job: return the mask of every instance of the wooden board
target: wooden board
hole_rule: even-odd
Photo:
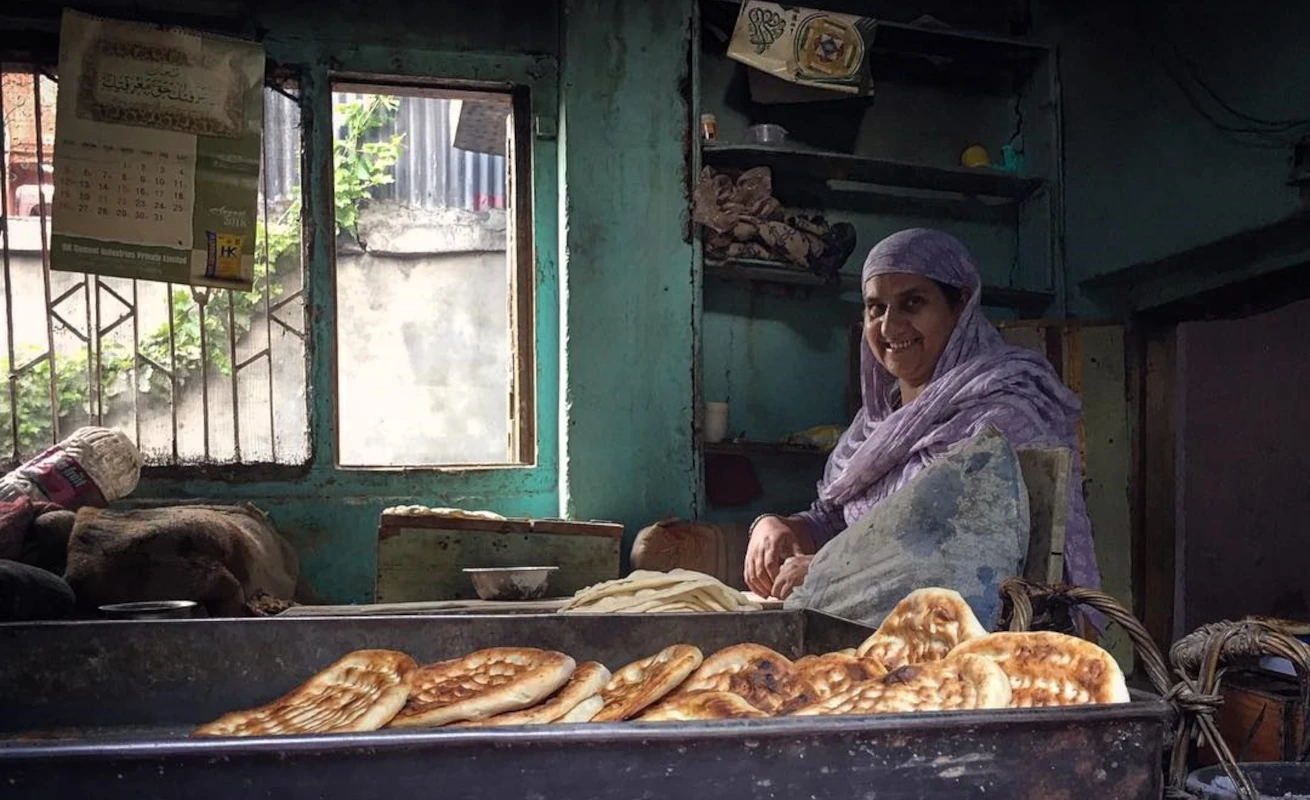
[[[619,577],[622,526],[617,524],[552,520],[513,520],[497,521],[420,516],[383,515],[379,529],[375,599],[382,604],[422,601],[477,600],[470,580],[461,570],[466,567],[558,566],[550,578],[549,594],[564,597],[595,583]]]
[[[1071,474],[1072,454],[1067,448],[1021,448],[1017,453],[1029,499],[1030,523],[1030,536],[1024,577],[1038,582],[1057,584],[1063,581],[1064,552],[1069,504],[1069,482]]]
[[[1064,383],[1078,395],[1083,405],[1079,433],[1079,455],[1087,513],[1091,522],[1103,590],[1134,611],[1133,571],[1135,558],[1131,493],[1134,483],[1133,433],[1129,402],[1130,374],[1125,331],[1121,324],[1108,322],[1063,320],[1021,320],[998,323],[1006,341],[1042,354],[1051,362]],[[1116,626],[1110,626],[1101,644],[1127,669],[1133,664],[1133,649],[1127,635]]]

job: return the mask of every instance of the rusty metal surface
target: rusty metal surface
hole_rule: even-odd
[[[501,796],[561,800],[628,800],[632,798],[947,798],[1159,798],[1165,706],[1151,698],[1120,706],[834,718],[791,718],[708,723],[579,725],[487,730],[386,731],[368,734],[235,740],[186,739],[190,726],[232,709],[267,701],[351,648],[392,647],[409,651],[422,663],[486,646],[512,643],[555,648],[614,667],[666,644],[687,640],[707,650],[742,641],[760,641],[790,656],[854,645],[869,632],[860,626],[808,612],[779,611],[750,614],[333,618],[67,623],[0,626],[0,793],[9,798],[70,796],[167,797],[387,798],[439,794],[444,798]]]

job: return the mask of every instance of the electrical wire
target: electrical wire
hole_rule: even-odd
[[[1236,144],[1262,149],[1287,149],[1303,136],[1298,129],[1310,126],[1310,119],[1295,119],[1275,120],[1261,118],[1238,109],[1222,97],[1202,76],[1198,67],[1167,34],[1161,26],[1146,18],[1144,11],[1139,5],[1137,16],[1140,30],[1150,28],[1155,39],[1164,44],[1187,74],[1186,78],[1160,54],[1160,50],[1147,41],[1145,49],[1153,54],[1154,60],[1177,87],[1190,107],[1211,125]],[[1221,119],[1206,106],[1206,102],[1193,91],[1188,79],[1221,109],[1243,124],[1235,124]]]
[[[1248,114],[1236,108],[1228,102],[1208,83],[1203,79],[1195,62],[1186,56],[1178,45],[1165,37],[1164,40],[1187,71],[1194,82],[1204,91],[1223,109],[1234,116],[1254,124],[1280,131],[1301,127],[1310,126],[1310,118],[1278,120],[1268,120]]]

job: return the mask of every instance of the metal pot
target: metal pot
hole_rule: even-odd
[[[119,620],[146,620],[190,618],[204,615],[197,603],[189,600],[169,600],[167,601],[147,601],[100,605],[99,609],[107,618]]]

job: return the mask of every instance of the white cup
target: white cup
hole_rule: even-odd
[[[721,442],[726,438],[728,429],[728,405],[724,402],[705,402],[702,434],[704,442],[711,443]]]

